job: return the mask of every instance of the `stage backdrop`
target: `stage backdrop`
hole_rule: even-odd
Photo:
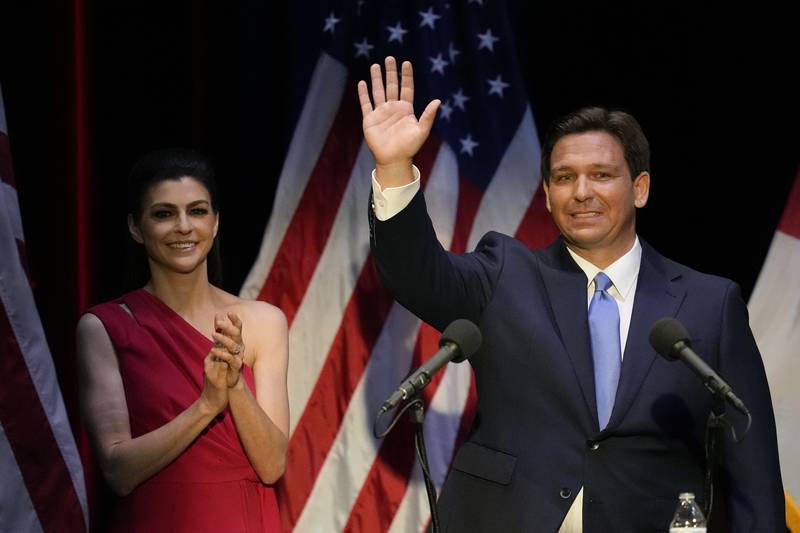
[[[649,204],[639,215],[640,234],[660,251],[695,268],[736,279],[749,295],[769,249],[797,168],[796,136],[782,133],[796,120],[796,98],[788,81],[796,64],[783,13],[752,8],[738,12],[705,6],[645,5],[584,6],[507,1],[313,1],[289,3],[142,2],[126,7],[95,0],[74,0],[51,10],[32,5],[2,6],[0,75],[34,292],[75,436],[89,458],[77,411],[73,350],[74,324],[83,308],[122,292],[125,244],[124,178],[133,161],[146,151],[167,146],[190,146],[210,154],[216,162],[220,184],[222,249],[226,290],[279,304],[290,319],[291,468],[280,487],[284,523],[302,531],[313,527],[360,531],[417,530],[427,516],[408,428],[400,427],[383,443],[369,437],[371,418],[378,404],[408,369],[433,352],[438,335],[396,306],[377,282],[368,253],[366,218],[371,163],[360,136],[354,81],[368,76],[368,65],[387,53],[413,60],[418,78],[417,110],[435,96],[443,100],[434,133],[418,158],[440,241],[453,250],[468,250],[489,227],[514,234],[537,247],[553,237],[539,198],[538,141],[552,119],[586,104],[620,107],[637,115],[652,145],[653,188]],[[426,392],[430,405],[426,428],[437,483],[441,483],[454,447],[468,421],[471,392],[468,365],[449,367]],[[88,461],[89,505],[97,523],[106,507]]]

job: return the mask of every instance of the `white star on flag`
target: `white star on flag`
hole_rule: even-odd
[[[446,120],[450,120],[450,117],[453,111],[453,107],[446,101],[442,101],[440,108],[441,117]]]
[[[501,99],[503,96],[503,91],[510,85],[503,81],[499,74],[496,79],[492,80],[487,80],[487,83],[490,85],[489,94],[497,94]]]
[[[423,19],[420,23],[420,27],[428,26],[432,29],[435,29],[435,24],[437,19],[441,18],[441,16],[434,13],[432,6],[425,12],[420,11],[419,14]]]
[[[336,17],[334,12],[331,12],[329,16],[325,19],[324,32],[334,33],[336,24],[340,23],[340,19]]]
[[[473,149],[480,144],[472,139],[471,134],[468,134],[466,138],[460,139],[461,147],[461,153],[466,153],[471,156],[473,155]]]
[[[491,29],[487,29],[486,33],[480,34],[479,32],[478,37],[480,41],[478,48],[481,49],[486,48],[490,50],[490,51],[494,51],[493,47],[495,42],[499,41],[500,39],[492,34]]]
[[[459,88],[458,92],[454,93],[453,96],[454,102],[454,106],[457,107],[463,111],[465,109],[464,104],[471,98],[463,94],[463,89]]]
[[[353,45],[356,49],[355,57],[362,57],[369,58],[371,48],[374,48],[374,45],[369,44],[365,37],[360,43],[353,43]]]
[[[441,52],[435,57],[429,58],[432,64],[431,69],[432,72],[437,72],[443,75],[444,73],[444,67],[450,64],[443,58]]]
[[[454,62],[457,55],[461,54],[461,51],[455,48],[452,42],[451,42],[449,46],[448,55],[449,53],[450,63]]]
[[[404,34],[408,33],[408,30],[404,29],[399,20],[395,26],[387,26],[387,30],[391,33],[388,39],[388,42],[396,41],[402,44]]]

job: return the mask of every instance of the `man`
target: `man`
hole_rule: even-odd
[[[412,110],[413,77],[410,63],[404,62],[400,80],[394,58],[386,58],[386,88],[378,64],[371,67],[372,102],[365,81],[358,85],[365,138],[377,161],[373,179],[372,247],[381,277],[400,303],[440,330],[457,317],[478,323],[484,338],[482,349],[469,360],[475,371],[478,400],[477,416],[466,441],[458,451],[438,502],[443,531],[616,532],[666,531],[681,492],[694,492],[702,501],[705,466],[703,429],[713,400],[700,381],[683,365],[664,360],[649,346],[648,335],[655,320],[675,316],[691,333],[694,349],[725,377],[749,407],[754,421],[744,441],[736,444],[724,435],[718,484],[726,507],[714,516],[732,532],[783,532],[783,499],[771,402],[761,359],[749,328],[745,305],[734,282],[694,271],[663,257],[635,235],[635,210],[647,204],[650,183],[648,143],[635,119],[626,113],[589,107],[558,121],[543,147],[542,176],[548,207],[562,237],[546,250],[534,251],[510,237],[492,232],[484,236],[473,253],[458,255],[445,252],[436,240],[412,160],[430,132],[439,101],[430,102],[417,122]],[[744,418],[729,411],[728,417],[741,432]]]

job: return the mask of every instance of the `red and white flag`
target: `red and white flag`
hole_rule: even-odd
[[[40,532],[82,532],[87,530],[88,512],[83,472],[59,387],[52,358],[44,334],[25,267],[24,240],[18,200],[13,178],[9,141],[2,96],[0,89],[0,381],[0,491],[0,531],[17,533]]]
[[[539,248],[550,243],[557,233],[544,208],[538,172],[540,146],[502,3],[459,2],[415,8],[416,2],[360,2],[357,9],[324,8],[322,17],[309,16],[309,32],[321,32],[325,41],[305,94],[305,100],[278,183],[273,209],[258,256],[241,291],[243,297],[265,300],[281,307],[290,322],[289,396],[290,400],[290,440],[288,469],[278,489],[285,530],[304,532],[332,531],[403,532],[422,530],[429,519],[428,503],[408,424],[397,428],[382,442],[372,436],[372,422],[380,405],[411,369],[437,350],[439,334],[394,302],[379,281],[370,255],[367,213],[373,158],[363,141],[355,81],[368,77],[368,65],[390,54],[414,62],[417,108],[438,97],[443,101],[432,135],[414,162],[421,168],[426,201],[440,242],[451,251],[471,250],[488,230],[503,231]],[[458,441],[470,424],[475,392],[469,365],[449,365],[424,391],[427,406],[424,430],[432,476],[440,489]]]
[[[800,403],[800,321],[800,172],[798,172],[783,213],[749,303],[750,321],[756,340],[764,360],[775,412],[782,477],[787,494],[787,522],[793,526],[793,531],[800,531],[800,511],[797,503],[800,496],[800,455],[797,450],[800,439],[800,417],[796,414]]]

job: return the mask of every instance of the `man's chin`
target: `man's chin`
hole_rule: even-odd
[[[576,247],[583,249],[592,249],[602,245],[604,235],[595,228],[589,229],[574,230],[567,232],[562,232],[568,242]]]

